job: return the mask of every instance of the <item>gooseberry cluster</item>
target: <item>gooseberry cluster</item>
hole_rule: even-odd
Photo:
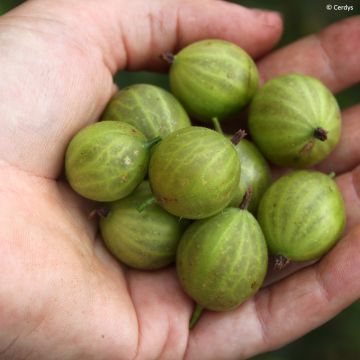
[[[339,139],[341,124],[339,107],[332,93],[317,79],[299,74],[287,74],[272,79],[260,88],[258,71],[251,57],[235,44],[219,40],[204,40],[190,45],[175,55],[166,53],[163,58],[171,63],[169,77],[172,94],[156,86],[144,84],[130,86],[118,92],[109,102],[100,121],[81,130],[70,142],[65,159],[66,176],[72,188],[83,197],[99,202],[98,210],[100,231],[107,248],[119,260],[128,266],[143,270],[161,269],[176,260],[178,278],[184,290],[198,304],[190,325],[193,327],[203,308],[218,311],[233,309],[257,292],[262,285],[268,268],[268,250],[279,259],[278,264],[317,259],[330,249],[340,237],[345,225],[344,204],[339,190],[331,175],[305,168],[320,162],[333,150]],[[238,114],[249,103],[248,127],[252,142],[245,139],[246,134],[242,129],[231,136],[222,133],[220,122]],[[275,165],[294,169],[272,183],[268,160]],[[200,121],[205,126],[191,126],[190,117]],[[213,122],[216,131],[206,127]]]

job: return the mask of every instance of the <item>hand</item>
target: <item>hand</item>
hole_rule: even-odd
[[[359,261],[355,258],[360,238],[355,192],[356,181],[351,182],[351,173],[342,175],[338,180],[343,189],[349,215],[348,233],[341,243],[318,264],[265,289],[236,310],[225,314],[205,313],[194,331],[189,334],[188,323],[194,304],[180,289],[173,269],[148,273],[130,270],[121,266],[107,253],[98,237],[95,225],[87,216],[93,205],[75,195],[60,178],[66,144],[79,129],[96,120],[115,89],[111,76],[119,69],[162,69],[159,53],[180,48],[189,43],[204,38],[219,37],[238,43],[255,57],[262,55],[274,45],[280,36],[281,22],[278,16],[215,1],[125,0],[31,0],[0,19],[0,122],[0,254],[0,359],[178,359],[226,359],[247,357],[276,347],[299,336],[325,321],[356,299],[360,293],[357,277]],[[322,35],[324,44],[335,45],[332,37],[353,38],[339,44],[348,47],[346,75],[335,72],[343,81],[335,86],[333,75],[313,72],[336,90],[359,79],[358,67],[359,54],[348,54],[356,49],[355,42],[359,34],[358,18],[334,26]],[[304,65],[308,55],[301,50],[307,45],[317,54],[319,42],[311,37],[305,44],[300,42],[288,50],[282,50],[259,63],[264,76],[272,76],[279,65],[282,70],[295,70],[297,65],[289,61],[281,66],[289,51],[301,57],[302,72],[315,70]],[[360,108],[345,113],[344,134],[354,139],[354,131],[346,130],[346,124],[354,123]],[[358,163],[345,154],[347,164],[341,171],[351,170]],[[350,142],[342,142],[332,158],[341,157],[341,148],[350,146]],[[337,48],[330,60],[335,64],[340,53]],[[353,140],[353,148],[354,154],[358,144]]]

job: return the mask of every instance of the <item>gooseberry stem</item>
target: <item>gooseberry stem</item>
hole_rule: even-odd
[[[334,179],[336,175],[337,174],[333,171],[329,173],[328,176],[332,179]]]
[[[212,122],[214,126],[214,128],[218,133],[223,134],[223,130],[222,129],[218,118],[217,117],[213,117],[212,120]]]
[[[277,255],[275,258],[274,269],[278,271],[280,271],[282,270],[290,264],[290,259],[282,255]]]
[[[241,203],[240,205],[240,209],[245,210],[247,210],[251,201],[253,192],[253,190],[251,186],[249,186],[246,191],[243,198]]]
[[[201,305],[197,304],[192,314],[189,324],[189,329],[192,329],[197,323],[201,316],[204,309]]]
[[[153,196],[152,196],[147,199],[141,204],[137,207],[137,211],[140,213],[144,211],[147,207],[157,202],[156,198]]]
[[[160,55],[160,59],[171,65],[174,61],[175,59],[175,55],[173,53],[169,52],[166,52]]]
[[[318,127],[314,130],[314,134],[313,134],[315,138],[320,140],[321,141],[326,141],[327,139],[327,134],[328,132],[324,129],[320,127]]]
[[[150,140],[145,143],[145,148],[149,149],[156,144],[162,140],[163,139],[159,136],[157,137],[156,137]]]
[[[231,141],[234,145],[238,145],[241,140],[246,137],[247,134],[245,130],[241,129],[239,129],[233,136],[231,139]]]

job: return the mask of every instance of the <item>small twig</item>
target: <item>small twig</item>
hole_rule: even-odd
[[[156,137],[152,139],[147,141],[144,146],[145,146],[145,148],[149,149],[161,141],[163,139],[159,136]]]
[[[314,136],[315,138],[320,140],[321,141],[326,141],[327,139],[327,133],[329,132],[324,129],[320,127],[317,127],[314,131]]]
[[[241,140],[247,136],[247,134],[245,130],[241,129],[235,133],[231,139],[231,141],[234,145],[238,145]]]
[[[89,214],[89,219],[93,220],[94,219],[97,217],[104,218],[106,218],[108,215],[110,211],[108,208],[103,207],[92,210]]]
[[[161,60],[163,60],[165,62],[170,65],[174,62],[175,58],[175,55],[172,53],[170,52],[166,52],[164,53],[159,56]]]
[[[204,309],[201,305],[197,304],[196,305],[196,306],[191,317],[189,324],[189,329],[191,329],[196,325],[202,314]]]
[[[253,193],[253,190],[251,186],[249,186],[245,193],[241,203],[240,205],[240,209],[245,210],[247,210],[251,201]]]
[[[137,211],[140,213],[141,213],[148,207],[153,204],[157,202],[157,199],[153,196],[151,196],[147,199],[141,204],[137,207]]]
[[[281,255],[277,255],[275,258],[274,268],[276,271],[280,271],[282,270],[290,264],[290,259]]]
[[[223,132],[218,118],[217,117],[213,117],[212,120],[214,127],[214,128],[218,133],[223,134]]]

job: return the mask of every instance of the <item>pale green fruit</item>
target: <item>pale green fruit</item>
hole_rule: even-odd
[[[212,130],[202,127],[188,127],[177,131],[169,135],[154,148],[149,167],[149,179],[153,193],[159,204],[169,212],[180,217],[192,219],[200,219],[214,215],[226,207],[233,197],[239,181],[240,171],[240,165],[237,153],[233,144],[226,137]]]
[[[242,201],[247,190],[250,188],[252,189],[251,199],[248,208],[249,212],[255,213],[261,198],[266,189],[270,186],[271,180],[271,174],[269,165],[258,149],[249,141],[245,139],[241,139],[239,143],[235,147],[237,151],[241,167],[241,175],[237,190],[229,206],[239,206]]]
[[[258,87],[259,77],[256,65],[248,54],[235,44],[223,40],[211,39],[196,42],[184,48],[175,56],[170,69],[170,85],[172,91],[186,109],[189,114],[200,120],[210,120],[215,117],[221,120],[237,113],[249,102],[254,95]]]
[[[130,196],[112,203],[107,204],[106,207],[109,211],[106,217],[100,218],[100,230],[104,241],[107,247],[114,256],[124,263],[134,268],[145,270],[157,269],[165,267],[175,260],[176,249],[181,236],[185,229],[185,222],[163,210],[159,205],[155,204],[150,205],[140,212],[136,209],[152,195],[148,181],[144,181]]]
[[[316,259],[332,248],[339,239],[344,229],[346,219],[343,200],[340,192],[334,180],[328,175],[315,171],[307,171],[303,170],[293,172],[282,177],[272,184],[265,193],[259,205],[258,214],[258,219],[263,231],[270,250],[275,255],[280,255],[289,260],[296,261],[304,261]]]
[[[165,90],[153,85],[147,84],[136,84],[125,88],[119,91],[111,100],[108,104],[102,116],[103,120],[116,120],[125,122],[131,124],[139,130],[150,140],[159,136],[163,138],[178,129],[191,126],[189,118],[182,106],[172,94]]]
[[[310,166],[319,162],[329,155],[339,141],[341,129],[341,117],[339,108],[336,100],[332,93],[318,80],[308,76],[297,74],[288,74],[271,79],[257,92],[251,104],[249,114],[249,129],[253,140],[262,153],[273,163],[278,165],[298,168]]]
[[[65,159],[65,164],[66,176],[72,188],[82,196],[92,200],[101,201],[112,201],[120,199],[130,194],[139,184],[144,178],[147,171],[150,155],[149,143],[144,135],[134,127],[128,124],[116,121],[103,121],[88,126],[79,131],[71,141],[67,149]]]
[[[253,215],[248,211],[237,208],[226,208],[224,211],[210,218],[196,221],[188,228],[181,239],[178,249],[176,261],[178,277],[183,288],[188,295],[195,300],[198,305],[211,310],[224,311],[233,309],[252,296],[261,287],[267,270],[268,258],[266,242],[260,227]]]

